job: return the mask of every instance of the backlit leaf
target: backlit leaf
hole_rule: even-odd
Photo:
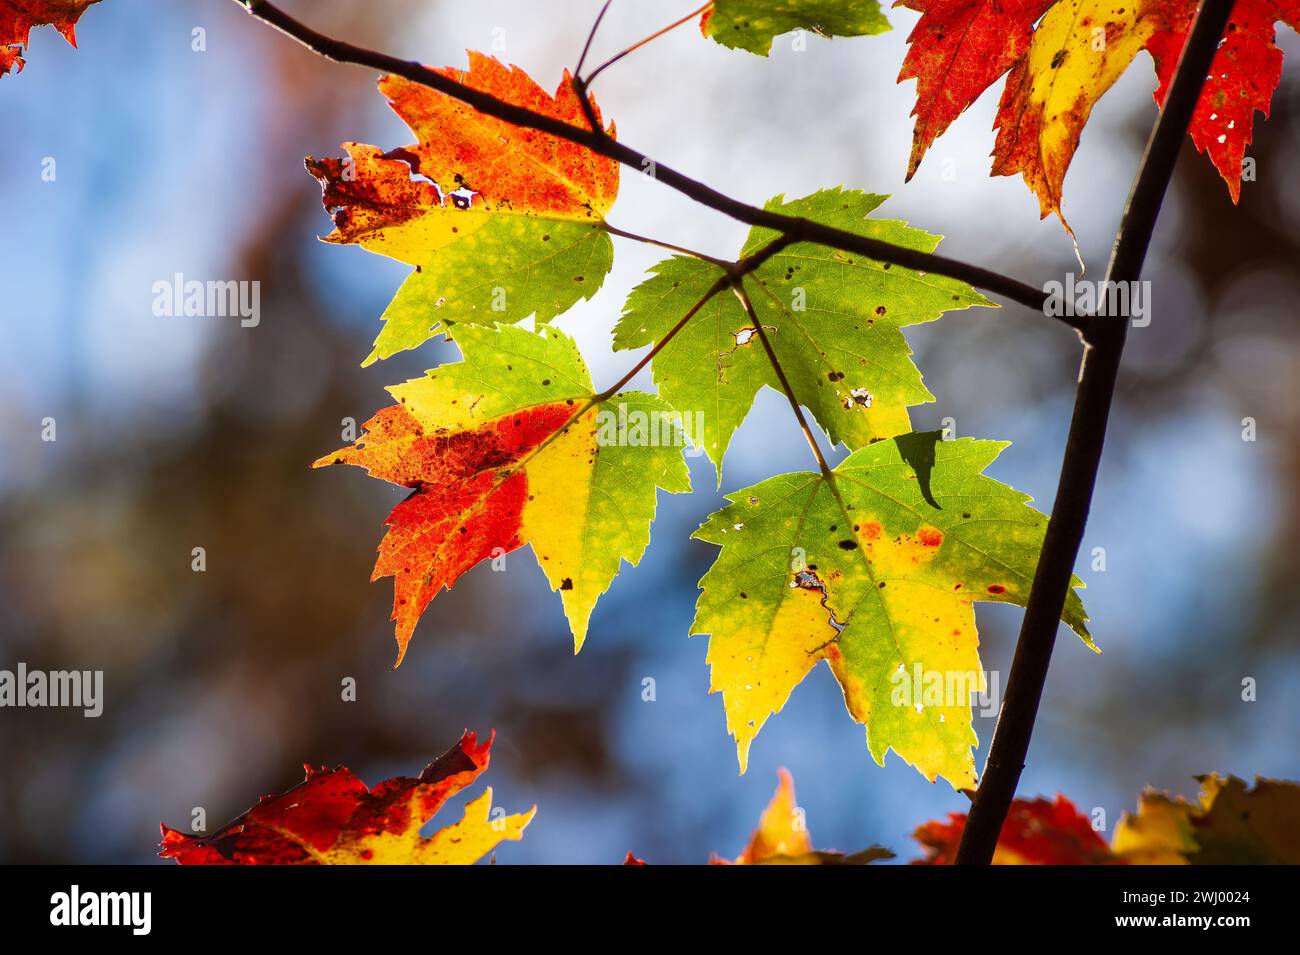
[[[969,694],[985,689],[972,603],[984,601],[1026,604],[1047,519],[1028,505],[1028,497],[982,474],[1006,444],[968,439],[945,441],[930,432],[881,441],[853,453],[835,468],[833,483],[813,472],[781,475],[727,496],[731,503],[708,520],[694,535],[722,549],[703,579],[692,634],[710,634],[711,692],[722,692],[729,731],[736,739],[742,773],[751,742],[768,718],[782,708],[794,687],[824,659],[841,685],[850,715],[866,726],[868,748],[878,763],[891,748],[932,782],[939,775],[960,789],[975,782]],[[1081,602],[1071,590],[1063,618],[1091,646]]]
[[[449,798],[473,783],[488,766],[491,738],[479,745],[473,732],[466,732],[460,742],[416,777],[396,777],[369,788],[345,768],[306,767],[306,780],[286,793],[263,797],[257,805],[209,836],[190,835],[163,825],[160,855],[183,864],[249,865],[254,864],[473,864],[505,840],[518,841],[536,811],[492,818],[492,789],[466,804],[463,818],[423,838],[419,831]]]
[[[1203,789],[1196,803],[1149,790],[1139,797],[1137,812],[1122,816],[1109,847],[1068,799],[1058,794],[1055,801],[1018,799],[1012,802],[992,859],[994,865],[1229,865],[1300,864],[1300,783],[1258,778],[1252,790],[1238,777],[1210,775],[1198,777]],[[928,853],[919,864],[953,864],[967,820],[966,813],[951,813],[946,822],[928,822],[913,833]]]
[[[1221,865],[1300,864],[1300,783],[1257,778],[1253,789],[1238,777],[1212,774],[1198,777],[1203,789],[1197,804],[1149,790],[1141,795],[1136,814],[1126,814],[1117,826],[1113,842],[1114,852],[1131,862],[1150,864],[1192,864]]]
[[[391,74],[380,79],[379,89],[418,138],[414,145],[386,152],[364,144],[344,143],[347,159],[307,160],[308,169],[323,185],[323,204],[333,213],[335,228],[325,241],[362,246],[416,267],[383,314],[384,326],[366,363],[418,345],[454,324],[516,322],[531,316],[544,323],[597,292],[612,263],[612,244],[602,222],[618,191],[618,164],[565,140],[488,117],[454,98]],[[579,126],[587,123],[567,72],[552,97],[522,71],[471,51],[469,71],[442,69],[441,73],[498,98]]]
[[[53,25],[72,46],[76,46],[75,25],[88,6],[100,0],[0,0],[0,77],[11,72],[21,72],[25,64],[23,54],[29,42],[31,28],[45,25]]]
[[[1156,0],[1058,0],[1035,29],[1028,51],[1010,72],[998,109],[992,171],[996,176],[1020,173],[1039,200],[1041,217],[1055,212],[1065,225],[1060,203],[1063,181],[1094,103],[1113,85],[1155,31],[1159,21]]]
[[[912,149],[906,176],[910,181],[925,153],[936,138],[995,81],[1005,74],[1028,51],[1034,24],[1054,0],[897,0],[894,6],[905,6],[922,14],[908,39],[909,49],[897,80],[917,79],[917,102],[911,114],[916,118]]]
[[[624,559],[635,566],[648,544],[658,488],[677,493],[690,491],[678,415],[657,397],[632,390],[598,401],[585,365],[573,341],[552,327],[536,333],[513,326],[465,325],[456,334],[465,360],[436,368],[425,376],[388,389],[398,403],[371,417],[356,445],[319,459],[314,466],[344,463],[365,467],[371,475],[414,490],[390,513],[372,578],[395,577],[394,612],[399,665],[418,620],[428,603],[474,565],[530,544],[552,589],[559,590],[577,648],[581,648],[596,599],[606,591]]]
[[[785,768],[778,770],[778,786],[745,848],[734,861],[716,856],[711,859],[711,865],[861,865],[894,857],[894,853],[877,845],[853,854],[814,850],[803,809],[797,806],[792,776]],[[623,865],[646,865],[644,861],[629,851]]]
[[[1021,174],[1039,200],[1041,216],[1056,213],[1063,223],[1062,198],[1064,179],[1093,106],[1144,48],[1154,57],[1158,81],[1156,103],[1163,103],[1197,7],[1193,0],[1146,0],[1117,4],[1093,0],[897,0],[923,15],[909,38],[910,48],[898,80],[917,79],[916,128],[907,174],[909,179],[934,139],[987,88],[1010,70],[998,109],[992,171],[996,175]],[[1282,54],[1275,44],[1275,24],[1280,21],[1300,30],[1300,0],[1239,0],[1218,48],[1189,129],[1197,150],[1207,153],[1225,181],[1235,202],[1239,197],[1245,151],[1251,140],[1255,111],[1268,115],[1272,93],[1281,78]]]
[[[1300,0],[1237,0],[1221,43],[1212,62],[1203,93],[1199,99],[1188,131],[1197,149],[1207,154],[1227,185],[1234,203],[1239,200],[1245,152],[1253,137],[1254,112],[1259,111],[1267,118],[1273,93],[1281,79],[1283,55],[1275,44],[1275,22],[1283,21],[1300,31]],[[1155,96],[1157,103],[1163,104],[1195,10],[1194,4],[1166,3],[1165,16],[1160,27],[1146,45],[1154,58],[1159,83]]]
[[[1068,799],[1059,794],[1054,801],[1017,799],[1013,801],[1000,834],[992,862],[996,865],[1087,865],[1112,864],[1118,861],[1104,840],[1094,829],[1089,819],[1081,814]],[[918,827],[913,836],[928,852],[923,859],[915,860],[915,864],[950,865],[954,863],[967,818],[966,813],[950,813],[947,822],[930,822]]]
[[[775,255],[744,280],[749,296],[799,401],[810,410],[833,441],[855,448],[911,430],[907,407],[931,401],[901,328],[938,319],[946,310],[994,305],[965,283],[935,275],[929,275],[809,243],[797,243]],[[728,445],[763,386],[779,390],[779,382],[745,311],[734,294],[718,294],[655,357],[651,368],[661,396],[685,415],[702,421],[703,447],[719,470]],[[657,264],[653,276],[632,291],[615,331],[615,349],[639,348],[659,341],[719,277],[716,265],[679,255]],[[886,197],[832,188],[788,203],[781,196],[766,204],[769,210],[799,216],[906,247],[931,253],[940,239],[897,220],[867,218]],[[773,231],[756,228],[750,234],[741,254],[756,252],[775,238]]]
[[[701,32],[725,46],[767,56],[776,36],[802,29],[826,37],[847,37],[882,33],[891,29],[876,0],[717,0],[703,13],[700,24]]]

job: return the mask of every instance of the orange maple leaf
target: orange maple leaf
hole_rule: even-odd
[[[618,192],[619,164],[566,139],[492,118],[453,97],[392,74],[379,80],[379,89],[417,137],[415,144],[387,151],[359,143],[343,143],[346,159],[306,159],[307,168],[323,187],[323,202],[336,225],[326,242],[357,245],[416,267],[383,315],[385,323],[367,363],[422,344],[440,327],[461,323],[518,322],[530,316],[544,323],[596,292],[612,263],[612,246],[603,221]],[[589,125],[582,103],[567,71],[552,96],[523,71],[471,50],[468,71],[444,68],[435,72],[506,102],[575,126]],[[598,105],[589,98],[591,113],[601,123]]]
[[[22,55],[29,42],[31,28],[44,25],[53,25],[75,49],[76,45],[75,25],[86,8],[100,0],[0,0],[0,77],[10,72],[21,72],[26,62]]]

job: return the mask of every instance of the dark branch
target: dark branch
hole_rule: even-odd
[[[966,824],[956,861],[960,864],[989,864],[1021,775],[1050,662],[1057,631],[1089,513],[1128,324],[1128,315],[1092,319],[1084,336],[1086,348],[1057,493],[1025,613],[990,754]],[[1214,55],[1233,8],[1234,0],[1204,0],[1183,52],[1168,98],[1154,128],[1127,203],[1106,276],[1108,281],[1125,283],[1139,280],[1146,253],[1169,181]]]
[[[920,271],[950,277],[1042,312],[1049,296],[1041,289],[999,273],[952,259],[895,245],[799,217],[785,215],[743,203],[681,173],[608,136],[603,130],[584,128],[520,107],[468,86],[423,65],[324,36],[264,0],[234,0],[256,17],[319,55],[336,62],[357,64],[400,76],[460,100],[485,114],[520,127],[541,131],[585,147],[598,154],[638,170],[653,168],[655,179],[700,203],[748,225],[770,229],[798,241],[807,241]],[[1060,320],[1080,330],[1085,326],[1082,319],[1065,317]],[[575,86],[586,103],[585,85],[579,81]]]

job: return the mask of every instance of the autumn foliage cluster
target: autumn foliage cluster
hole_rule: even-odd
[[[410,266],[362,363],[370,366],[440,336],[455,341],[462,358],[388,388],[394,403],[373,413],[356,443],[324,455],[314,465],[350,464],[411,493],[389,513],[371,579],[393,578],[396,661],[400,665],[427,605],[478,564],[529,545],[582,649],[597,601],[646,552],[659,493],[688,494],[687,442],[705,451],[722,485],[726,449],[764,386],[784,394],[809,439],[816,467],[734,490],[694,534],[717,554],[703,580],[692,633],[708,636],[712,691],[720,693],[742,773],[755,738],[813,667],[827,663],[877,763],[891,750],[925,776],[964,791],[977,783],[969,693],[984,690],[974,603],[1026,603],[1047,523],[1025,495],[986,475],[1005,443],[913,432],[908,409],[932,400],[903,331],[955,311],[998,307],[969,283],[754,227],[732,261],[674,248],[629,295],[612,333],[615,350],[650,350],[619,382],[598,386],[573,340],[548,323],[602,288],[619,241],[646,241],[607,222],[619,191],[619,162],[570,139],[500,120],[429,84],[385,74],[377,89],[410,130],[411,143],[379,146],[345,141],[338,156],[305,160],[333,223],[325,242],[358,246]],[[1046,214],[1063,215],[1063,181],[1093,106],[1144,49],[1155,63],[1155,103],[1163,104],[1196,8],[1190,0],[899,0],[920,14],[898,79],[916,81],[915,130],[908,179],[952,121],[1001,80],[991,173],[1022,176]],[[162,855],[184,863],[473,863],[524,832],[533,815],[493,811],[491,789],[470,801],[462,818],[422,838],[420,827],[487,768],[490,743],[471,734],[419,774],[367,786],[345,769],[310,768],[298,788],[265,799],[214,834],[198,836],[163,827]],[[1146,792],[1108,844],[1068,800],[1017,800],[1006,821],[995,862],[1030,864],[1300,860],[1296,785],[1205,776],[1197,804]],[[1274,24],[1300,27],[1298,0],[1238,0],[1189,129],[1237,199],[1256,111],[1266,114],[1282,68]],[[699,32],[729,49],[765,56],[780,35],[864,36],[890,28],[876,0],[716,0],[700,12]],[[578,75],[563,74],[552,90],[491,56],[470,52],[467,66],[435,71],[461,87],[613,141],[617,134]],[[934,253],[939,237],[878,213],[887,196],[831,185],[803,196],[773,196],[764,208],[919,253]],[[862,863],[893,855],[877,846],[849,856],[814,848],[787,774],[737,863]],[[0,0],[0,73],[21,71],[31,28],[49,23],[68,39],[91,0]],[[898,699],[896,673],[970,673],[972,681],[956,699]],[[959,813],[916,829],[924,863],[951,863],[966,819]],[[1076,578],[1061,619],[1094,651]],[[832,467],[820,452],[813,426],[846,455]],[[648,365],[654,391],[627,387]]]

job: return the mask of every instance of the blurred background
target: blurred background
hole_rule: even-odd
[[[688,534],[721,500],[706,458],[692,458],[693,496],[662,497],[649,554],[598,604],[586,648],[576,659],[560,607],[526,549],[510,555],[506,574],[477,569],[428,607],[401,670],[392,672],[391,581],[367,582],[384,517],[403,492],[347,468],[310,472],[308,462],[340,445],[342,425],[389,403],[383,389],[457,355],[440,341],[363,370],[359,366],[407,266],[315,240],[331,227],[302,161],[352,139],[394,148],[412,137],[376,92],[371,71],[318,59],[221,0],[185,4],[108,0],[82,17],[77,52],[48,27],[34,31],[25,73],[0,79],[0,206],[4,211],[0,314],[0,668],[103,669],[106,702],[100,719],[61,709],[0,710],[0,861],[151,862],[161,819],[183,829],[200,806],[212,830],[265,794],[298,783],[303,762],[347,765],[368,782],[417,771],[469,728],[498,731],[487,781],[508,811],[540,806],[524,840],[499,849],[500,863],[616,863],[630,849],[655,864],[737,855],[785,765],[792,771],[816,846],[850,851],[879,842],[912,859],[911,829],[968,803],[945,783],[930,784],[893,754],[877,767],[828,670],[819,666],[760,735],[741,778],[718,695],[707,695],[706,638],[687,638],[699,578],[715,553]],[[1300,778],[1300,593],[1295,541],[1300,537],[1300,190],[1300,39],[1279,27],[1288,68],[1250,151],[1257,169],[1235,208],[1213,168],[1188,143],[1149,258],[1155,318],[1132,333],[1099,488],[1079,567],[1101,657],[1061,634],[1021,793],[1066,793],[1083,811],[1104,808],[1109,831],[1145,784],[1194,795],[1198,772]],[[1020,179],[987,177],[998,83],[935,144],[912,183],[903,185],[915,84],[894,84],[916,13],[895,9],[887,36],[776,45],[769,61],[705,42],[689,24],[602,74],[594,92],[627,143],[752,203],[838,184],[894,194],[880,212],[948,236],[940,250],[1037,283],[1077,270],[1070,242],[1056,220],[1038,221],[1036,202]],[[918,431],[953,417],[957,433],[1014,442],[989,472],[1051,506],[1081,349],[1070,330],[1014,305],[956,313],[907,334],[938,403],[914,410]],[[288,1],[285,6],[323,31],[433,64],[463,66],[467,46],[497,54],[552,88],[576,59],[599,2]],[[1143,53],[1095,110],[1065,185],[1066,210],[1092,277],[1099,278],[1154,111],[1151,60]],[[626,169],[611,223],[731,258],[747,230]],[[610,331],[627,293],[660,254],[623,241],[601,292],[557,323],[581,343],[599,388],[616,379],[636,356],[610,352]],[[765,392],[731,448],[724,491],[811,463],[781,396]],[[151,284],[181,272],[188,278],[260,280],[262,321],[153,316]],[[608,56],[695,5],[617,0],[592,55]],[[983,663],[1006,676],[1021,611],[980,604]],[[977,718],[981,765],[994,720]],[[206,548],[207,572],[190,570],[195,546]],[[1258,680],[1258,701],[1242,702],[1244,678]],[[343,678],[356,678],[358,701],[341,700]],[[42,441],[44,418],[56,419],[57,441]],[[1243,441],[1243,418],[1255,419],[1258,440]]]

